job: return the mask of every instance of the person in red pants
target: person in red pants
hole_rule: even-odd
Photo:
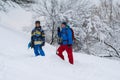
[[[60,46],[57,50],[57,54],[60,58],[64,60],[63,51],[65,51],[65,49],[68,55],[68,57],[70,64],[74,64],[73,58],[72,47],[73,41],[72,34],[73,36],[71,28],[68,26],[66,22],[63,22],[61,25],[62,31],[59,26],[58,28],[58,35],[59,39],[58,37],[58,42],[60,45]]]

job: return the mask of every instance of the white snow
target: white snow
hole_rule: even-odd
[[[21,33],[22,28],[25,26],[31,26],[29,25],[34,24],[34,22],[32,23],[32,14],[23,10],[19,8],[12,10],[12,8],[8,14],[7,12],[7,15],[0,13],[0,80],[120,80],[120,62],[115,60],[106,59],[88,55],[81,53],[74,53],[75,64],[73,65],[69,64],[68,61],[66,53],[64,54],[66,59],[66,61],[62,61],[57,55],[56,57],[56,50],[57,48],[46,43],[45,47],[43,48],[46,54],[46,56],[44,57],[38,56],[40,57],[34,57],[34,55],[33,50],[29,49],[27,49],[27,45],[30,40],[30,36],[26,35],[28,34]]]
[[[56,48],[46,43],[46,45],[44,48],[46,55],[45,57],[34,57],[34,54],[32,50],[28,50],[27,48],[27,44],[29,40],[29,36],[26,35],[11,29],[2,25],[0,25],[0,31],[1,37],[0,44],[0,80],[120,80],[120,62],[118,61],[111,60],[97,57],[87,55],[79,53],[74,53],[75,64],[73,65],[69,64],[67,61],[63,61],[57,56],[56,55]],[[65,56],[67,57],[66,54]]]
[[[13,29],[15,28],[16,30],[20,31],[21,30],[22,31],[24,27],[32,27],[29,25],[33,24],[32,21],[32,13],[28,11],[26,11],[20,7],[16,7],[18,8],[9,8],[9,12],[8,12],[5,14],[4,12],[0,12],[0,24],[7,26],[8,26]]]

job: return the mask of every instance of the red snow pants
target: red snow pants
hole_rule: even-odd
[[[70,64],[74,64],[73,58],[72,47],[73,46],[64,45],[60,45],[60,46],[57,51],[57,55],[62,59],[64,60],[63,51],[65,51],[65,49],[68,55],[68,57]]]

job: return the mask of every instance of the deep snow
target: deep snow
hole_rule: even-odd
[[[0,41],[0,80],[120,80],[120,62],[118,61],[101,58],[83,54],[79,53],[74,53],[75,64],[73,65],[69,64],[67,61],[67,55],[65,55],[66,57],[66,61],[62,61],[55,53],[56,53],[56,48],[46,43],[46,45],[44,48],[46,55],[45,57],[34,57],[33,51],[27,49],[27,44],[29,41],[29,36],[11,29],[8,27],[1,25],[0,26],[0,32],[1,36]]]

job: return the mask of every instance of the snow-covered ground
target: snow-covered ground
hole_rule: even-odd
[[[46,54],[46,56],[44,57],[34,57],[34,55],[33,50],[29,49],[27,49],[27,45],[30,40],[30,36],[26,35],[28,34],[21,33],[22,28],[25,26],[30,26],[35,23],[33,22],[32,24],[32,14],[23,10],[23,9],[18,8],[16,9],[11,9],[9,13],[7,13],[7,15],[3,13],[0,13],[0,80],[120,80],[120,62],[115,60],[106,59],[88,55],[80,53],[74,53],[75,64],[73,65],[69,64],[67,60],[67,56],[65,53],[66,61],[62,61],[57,55],[56,57],[56,47],[50,45],[46,43],[45,47],[43,48]]]
[[[46,46],[44,48],[46,55],[45,57],[34,57],[33,51],[27,49],[27,44],[29,40],[29,36],[11,29],[10,28],[6,26],[0,25],[0,35],[1,33],[0,40],[0,80],[120,80],[120,62],[118,61],[111,60],[87,55],[79,53],[74,53],[75,64],[73,65],[69,64],[67,61],[63,61],[57,56],[56,55],[56,48],[48,44],[46,44]],[[66,60],[67,60],[67,56],[65,55],[66,56]]]

